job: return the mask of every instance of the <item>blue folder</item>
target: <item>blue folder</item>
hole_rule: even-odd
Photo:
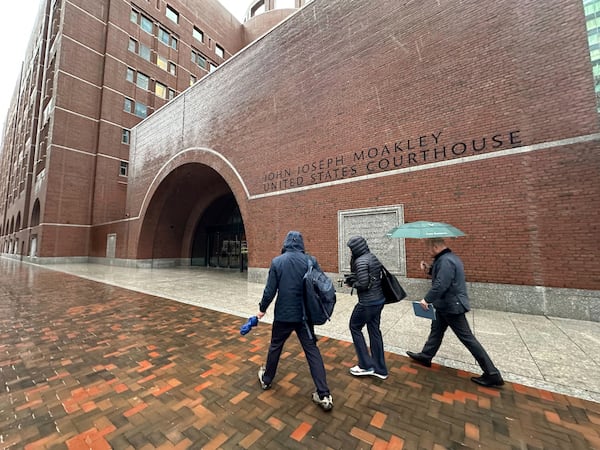
[[[431,304],[429,304],[429,308],[428,310],[424,310],[421,305],[419,301],[413,301],[412,304],[413,304],[413,308],[415,315],[421,317],[426,318],[431,320],[435,320],[436,318],[436,312],[434,306]]]

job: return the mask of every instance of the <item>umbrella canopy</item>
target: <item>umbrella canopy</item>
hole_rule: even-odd
[[[406,223],[394,228],[387,233],[386,236],[392,238],[411,238],[422,239],[433,238],[456,237],[463,236],[466,234],[454,226],[441,222],[415,221],[417,222]]]

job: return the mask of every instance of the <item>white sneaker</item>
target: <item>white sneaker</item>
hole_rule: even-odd
[[[388,375],[380,374],[375,372],[374,371],[372,375],[379,378],[384,380],[388,378]]]
[[[265,371],[265,367],[263,366],[262,365],[259,369],[258,373],[258,377],[261,387],[263,390],[267,390],[271,388],[271,386],[273,385],[264,383],[263,378]]]
[[[316,391],[312,395],[312,401],[320,406],[323,410],[328,411],[330,411],[333,407],[333,402],[331,394],[326,396],[321,399]]]
[[[359,366],[357,365],[349,369],[349,372],[354,376],[366,376],[373,375],[376,373],[375,372],[373,368],[367,369],[363,369]]]

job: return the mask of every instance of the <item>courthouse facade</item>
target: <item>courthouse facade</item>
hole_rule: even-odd
[[[316,255],[326,271],[337,274],[348,270],[347,238],[362,233],[387,267],[399,274],[416,298],[426,286],[417,263],[426,256],[419,240],[389,240],[384,234],[399,223],[426,220],[449,222],[468,234],[449,243],[465,260],[470,292],[477,307],[600,321],[600,267],[596,234],[600,220],[600,135],[592,60],[590,56],[589,3],[578,0],[550,0],[542,3],[513,0],[445,2],[314,0],[265,34],[224,16],[222,26],[197,25],[225,50],[225,59],[206,51],[201,55],[222,66],[181,93],[185,86],[175,86],[176,97],[130,130],[128,152],[98,157],[86,172],[73,160],[88,157],[86,150],[63,152],[64,143],[52,148],[52,158],[65,169],[59,183],[47,183],[42,196],[31,196],[31,207],[21,209],[20,228],[12,225],[16,209],[4,208],[2,236],[5,253],[41,262],[72,259],[137,266],[198,265],[248,270],[249,279],[262,280],[288,229],[303,231],[308,251]],[[98,180],[102,164],[127,163],[127,175],[119,191]],[[105,89],[102,111],[123,113],[111,89]],[[63,219],[34,220],[37,199]],[[66,139],[78,139],[77,115],[64,125]],[[274,7],[270,1],[252,3],[248,15]],[[136,39],[127,11],[127,24],[114,27]],[[116,151],[122,144],[116,139],[101,145],[104,152]],[[185,41],[183,29],[169,28],[170,35]],[[113,118],[98,121],[98,128],[121,123]],[[248,21],[256,24],[268,17],[258,15]],[[38,239],[32,252],[32,235]]]

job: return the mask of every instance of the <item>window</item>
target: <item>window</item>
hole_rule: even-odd
[[[197,77],[193,75],[190,75],[190,86],[194,85],[197,81]]]
[[[170,34],[168,31],[162,28],[159,28],[158,35],[159,40],[164,44],[168,46],[169,46],[175,50],[177,50],[178,44],[178,39]]]
[[[125,98],[124,101],[124,111],[131,113],[133,110],[133,104],[134,104],[133,100],[129,99],[130,98]]]
[[[176,93],[173,89],[169,89],[168,92],[168,99],[171,100],[175,98],[176,94]]]
[[[148,61],[152,60],[151,59],[151,49],[148,47],[142,44],[140,44],[139,47],[139,55],[144,59]]]
[[[131,38],[129,40],[128,49],[130,52],[137,53],[137,41]]]
[[[129,113],[133,113],[137,116],[141,118],[147,117],[148,113],[148,107],[145,105],[128,98],[124,98],[124,111]],[[122,139],[125,137],[123,133]]]
[[[215,51],[216,55],[220,57],[220,58],[224,58],[224,49],[220,46],[217,44],[215,44]]]
[[[169,61],[168,66],[168,72],[173,75],[176,76],[176,65],[172,62]]]
[[[167,86],[166,86],[159,82],[155,82],[155,94],[159,97],[165,99],[166,99],[167,95]]]
[[[217,66],[215,64],[211,63],[209,64],[210,66],[209,72],[212,72],[217,69]]]
[[[149,81],[150,81],[149,77],[139,72],[137,73],[136,82],[137,86],[145,90],[149,90]]]
[[[120,164],[119,175],[122,176],[127,177],[128,175],[128,163],[125,161],[121,161]]]
[[[200,42],[204,42],[203,41],[204,36],[202,31],[195,27],[193,29],[193,38]]]
[[[150,34],[153,34],[153,24],[151,20],[146,17],[142,15],[140,25],[141,29],[145,31]]]
[[[168,63],[167,59],[157,54],[157,63],[156,61],[157,66],[166,71],[168,70]]]
[[[193,62],[194,62],[199,66],[206,70],[207,66],[207,61],[200,53],[193,50],[192,50],[191,54],[191,58]]]
[[[141,103],[137,102],[135,104],[135,115],[141,118],[146,118],[148,114],[148,110],[147,106]]]
[[[130,130],[123,128],[122,131],[122,143],[128,145],[130,142]]]
[[[139,19],[139,15],[137,11],[133,10],[132,10],[130,14],[130,21],[136,24],[138,24]]]
[[[134,82],[134,75],[135,71],[133,69],[129,68],[127,68],[126,80],[129,82]]]
[[[174,23],[178,23],[179,17],[179,13],[171,7],[168,5],[167,4],[166,11],[166,17],[173,21]]]
[[[168,46],[170,43],[170,33],[163,29],[164,28],[159,28],[158,37],[161,42]]]

